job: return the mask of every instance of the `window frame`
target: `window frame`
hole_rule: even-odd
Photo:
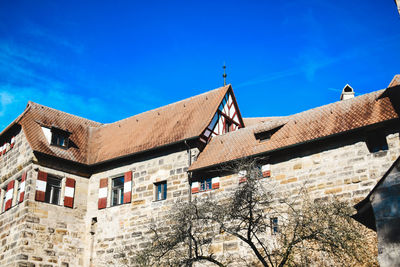
[[[118,206],[124,204],[124,187],[125,179],[124,175],[121,175],[110,179],[112,180],[111,181],[111,192],[110,207]],[[119,180],[122,180],[122,183],[117,185],[114,185],[114,182]],[[114,198],[115,194],[117,194],[117,202],[114,202]]]
[[[278,217],[271,217],[270,219],[271,235],[277,235],[279,232],[279,222]]]
[[[212,178],[205,178],[207,179],[203,179],[199,181],[200,185],[199,183],[199,192],[204,192],[212,190]]]
[[[55,127],[52,127],[51,130],[51,134],[50,145],[66,149],[69,147],[69,137],[71,133]],[[63,141],[64,139],[64,143],[62,144],[60,144],[61,137]]]
[[[62,178],[60,178],[53,176],[49,175],[47,176],[46,187],[44,203],[46,203],[60,206],[61,205],[62,185]],[[57,192],[58,190],[58,194],[56,203],[54,203],[55,192]]]
[[[13,197],[13,204],[15,200],[15,204],[11,206],[15,206],[19,205],[20,201],[19,203],[19,197],[21,189],[22,177],[23,176],[19,176],[15,181],[14,190],[17,192],[14,192]]]
[[[165,180],[166,181],[162,181],[155,183],[154,182],[155,192],[155,201],[159,201],[166,200],[167,198],[167,190],[168,192],[167,185],[167,181]],[[161,189],[161,192],[159,192],[159,189]]]
[[[7,186],[1,188],[1,192],[3,193],[2,202],[3,200],[1,208],[1,213],[5,212],[6,196],[7,190]]]

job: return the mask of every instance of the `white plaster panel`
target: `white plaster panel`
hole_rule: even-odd
[[[125,182],[124,185],[124,193],[129,192],[131,192],[132,188],[132,181],[128,181],[130,182]]]
[[[64,196],[73,198],[74,196],[74,188],[70,187],[65,187],[65,192]]]
[[[102,187],[104,188],[100,188],[99,191],[99,198],[107,198],[107,187]]]
[[[41,191],[45,192],[46,190],[46,184],[47,184],[46,182],[41,180],[37,180],[36,183],[36,189],[37,191]]]
[[[51,129],[46,127],[41,127],[46,139],[50,145],[51,142]]]

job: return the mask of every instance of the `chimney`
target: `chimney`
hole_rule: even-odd
[[[343,88],[342,93],[340,99],[341,100],[346,100],[352,98],[354,98],[355,93],[352,87],[348,84],[345,84],[347,85]]]

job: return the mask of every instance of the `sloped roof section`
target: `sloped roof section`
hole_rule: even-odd
[[[245,125],[245,127],[251,126],[257,124],[264,122],[272,121],[281,119],[285,117],[250,117],[248,118],[243,118],[243,121]]]
[[[341,133],[374,124],[385,121],[399,118],[396,105],[398,96],[394,91],[400,90],[400,88],[393,88],[397,90],[382,90],[360,96],[350,99],[333,103],[306,111],[287,117],[280,121],[274,122],[266,122],[240,129],[238,131],[215,137],[210,142],[188,170],[192,171],[246,157],[270,152],[275,150]],[[272,135],[270,139],[262,141],[256,139],[254,134],[264,130],[270,129],[276,125],[283,125],[279,130]]]
[[[396,75],[395,75],[388,87],[392,87],[399,86],[400,84],[400,74]]]
[[[104,125],[98,128],[92,128],[90,136],[90,144],[89,163],[93,164],[151,149],[191,138],[198,137],[211,121],[220,103],[227,92],[232,86],[228,85],[175,103],[142,113],[126,119],[110,124]]]
[[[87,164],[88,152],[89,127],[98,127],[102,124],[80,117],[76,116],[57,110],[29,101],[28,105],[19,120],[28,141],[33,150],[53,156],[85,164]],[[41,126],[50,127],[56,127],[63,130],[71,132],[70,139],[70,146],[67,150],[56,146],[50,146],[42,130]]]

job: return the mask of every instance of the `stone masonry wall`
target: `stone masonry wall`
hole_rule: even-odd
[[[400,230],[399,226],[400,222],[400,165],[399,161],[382,183],[374,191],[374,192],[370,198],[376,222],[376,225],[379,243],[378,248],[378,256],[381,267],[400,266]]]
[[[125,258],[129,258],[136,249],[145,248],[148,244],[148,239],[146,235],[153,220],[161,220],[169,211],[174,209],[175,202],[179,200],[187,201],[189,188],[187,175],[188,161],[188,154],[186,150],[183,151],[175,152],[168,155],[156,157],[144,161],[136,162],[126,166],[117,168],[93,175],[90,180],[88,203],[88,213],[86,219],[86,226],[87,232],[93,231],[93,235],[89,235],[87,241],[91,249],[87,251],[85,266],[121,266]],[[116,206],[98,210],[98,202],[99,182],[101,178],[112,178],[123,174],[128,171],[132,171],[132,202]],[[155,201],[155,191],[154,182],[167,181],[167,197],[165,200]],[[199,151],[196,149],[192,149],[192,157],[194,158]],[[110,197],[110,190],[108,190],[108,196]],[[96,218],[96,223],[92,218]],[[111,180],[108,181],[110,186]]]
[[[301,188],[306,188],[310,193],[311,198],[316,199],[320,199],[333,194],[345,200],[349,200],[353,204],[357,203],[366,197],[372,189],[390,167],[400,154],[400,142],[399,133],[393,133],[386,136],[389,147],[388,151],[382,151],[374,153],[370,153],[364,141],[359,141],[343,146],[333,147],[317,153],[307,153],[301,156],[297,156],[289,155],[276,158],[271,158],[271,177],[264,180],[266,186],[273,187],[273,191],[277,193],[277,196],[286,197],[296,196]],[[245,258],[252,254],[243,243],[236,238],[228,235],[221,235],[214,238],[212,250],[215,255],[226,255],[230,254],[243,257]],[[193,197],[201,197],[205,195],[210,195],[217,200],[225,193],[233,190],[239,185],[239,178],[237,174],[233,174],[220,177],[220,189],[196,194]],[[377,235],[371,232],[371,237],[374,241]],[[378,244],[372,244],[375,248]]]
[[[21,177],[24,172],[27,172],[27,179],[29,179],[32,166],[33,153],[22,129],[21,129],[15,137],[15,143],[13,148],[8,147],[8,151],[0,156],[0,190],[1,188],[0,198],[0,266],[16,266],[15,263],[19,256],[21,249],[21,235],[20,235],[24,219],[28,215],[27,202],[18,203],[17,198],[17,192],[18,184],[17,180]],[[12,206],[9,210],[4,211],[3,204],[7,186],[12,180],[15,180],[14,192]]]
[[[55,266],[83,266],[86,236],[84,218],[85,218],[87,203],[88,179],[63,172],[54,170],[33,164],[31,174],[28,181],[29,187],[24,206],[27,207],[26,216],[22,219],[21,232],[19,237],[21,242],[21,247],[18,259],[19,266],[44,266],[48,267]],[[38,170],[45,172],[52,176],[62,179],[60,205],[58,205],[35,201],[35,185],[38,174]],[[65,190],[65,177],[74,179],[76,183],[73,208],[63,207],[63,197]]]

